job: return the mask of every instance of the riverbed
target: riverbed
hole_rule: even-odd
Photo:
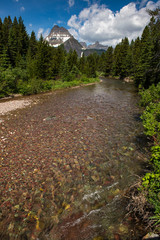
[[[28,103],[23,109],[16,109],[0,116],[1,133],[0,138],[1,158],[0,167],[1,203],[3,207],[1,218],[4,222],[6,214],[13,215],[7,223],[9,227],[5,231],[13,233],[12,228],[24,239],[55,240],[72,240],[141,239],[145,232],[142,225],[134,223],[131,217],[127,215],[126,207],[129,199],[125,198],[125,190],[137,181],[138,177],[144,173],[148,158],[147,143],[143,133],[142,123],[140,119],[140,111],[137,92],[132,83],[124,83],[123,81],[103,78],[102,82],[94,85],[71,89],[62,90],[50,93],[27,97],[20,97],[20,101]]]

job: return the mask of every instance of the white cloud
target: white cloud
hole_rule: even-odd
[[[158,0],[157,3],[150,1],[146,4],[146,7],[142,7],[138,11],[136,3],[131,3],[125,6],[115,13],[104,5],[100,5],[96,4],[92,5],[89,7],[84,9],[80,12],[78,16],[76,15],[72,15],[68,22],[68,26],[70,27],[70,31],[77,35],[80,41],[85,41],[91,43],[98,41],[104,44],[111,45],[115,45],[120,42],[122,38],[127,37],[131,40],[141,35],[144,28],[148,23],[150,19],[150,17],[146,10],[147,9],[154,9],[160,5],[160,0]],[[143,4],[147,1],[142,0]]]
[[[44,29],[43,28],[39,28],[37,36],[38,38],[39,39],[42,34],[43,36]]]
[[[34,26],[30,23],[29,26],[30,27]]]
[[[57,24],[62,24],[64,22],[60,20],[59,21],[58,19]]]
[[[20,9],[21,12],[25,11],[25,9],[23,5]]]
[[[140,8],[144,7],[148,1],[149,0],[141,0],[140,4]]]
[[[74,6],[75,2],[74,0],[70,0],[68,1],[69,7],[70,7]]]
[[[50,29],[51,28],[46,29],[46,30],[43,28],[39,28],[37,35],[38,39],[39,39],[42,34],[43,38],[45,38],[49,35]]]
[[[72,28],[70,29],[68,29],[68,30],[73,37],[74,35],[74,38],[78,39],[78,34],[76,30]]]

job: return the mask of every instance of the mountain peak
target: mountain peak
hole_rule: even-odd
[[[88,49],[93,49],[106,50],[108,49],[108,46],[105,46],[99,43],[99,41],[96,41],[95,43],[88,46]]]
[[[72,37],[72,36],[69,32],[68,30],[63,27],[59,27],[58,25],[54,25],[54,26],[51,30],[49,35],[46,38],[46,39],[49,43],[51,46],[56,47],[62,44],[68,40],[68,39]]]

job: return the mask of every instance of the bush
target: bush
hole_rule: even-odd
[[[156,227],[159,228],[160,226],[160,82],[157,86],[153,85],[148,89],[146,90],[142,90],[140,91],[141,99],[140,103],[141,105],[146,107],[141,118],[143,121],[143,125],[145,129],[145,134],[148,136],[152,136],[154,140],[154,145],[151,149],[151,153],[152,153],[150,161],[152,165],[152,172],[146,174],[142,180],[142,186],[141,190],[143,190],[148,200],[152,205],[154,208],[154,215],[152,218],[155,222]]]
[[[155,137],[159,143],[160,141],[160,102],[158,103],[153,103],[151,102],[146,108],[146,109],[141,117],[141,118],[143,121],[143,123],[145,130],[146,135]]]
[[[149,103],[158,101],[159,99],[160,101],[160,82],[156,85],[158,86],[152,85],[147,89],[146,90],[144,89],[140,89],[139,94],[141,96],[140,105],[145,107],[145,106],[149,105]]]
[[[43,91],[43,80],[34,78],[33,79],[29,80],[31,81],[25,82],[21,80],[19,81],[18,86],[19,93],[21,93],[23,95],[28,95],[35,94],[39,93]]]
[[[43,87],[43,90],[46,91],[51,90],[52,89],[54,85],[54,81],[53,80],[49,80],[47,81],[43,81],[43,85],[42,83]]]

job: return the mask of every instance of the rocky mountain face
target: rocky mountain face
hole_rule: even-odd
[[[45,40],[48,41],[51,46],[56,47],[57,47],[65,42],[71,38],[72,36],[67,29],[66,29],[62,27],[57,26],[59,25],[55,25],[52,29],[50,33],[46,38]]]
[[[68,30],[63,27],[59,27],[58,25],[55,25],[52,29],[50,33],[45,39],[47,41],[48,41],[50,46],[57,47],[61,45],[62,44],[64,44],[64,47],[68,53],[71,50],[69,49],[76,50],[78,56],[82,56],[83,52],[86,56],[96,51],[99,53],[107,50],[108,46],[104,46],[99,43],[98,40],[95,44],[87,46],[88,45],[84,42],[80,42],[80,43],[70,34]]]
[[[65,42],[64,43],[64,47],[67,52],[71,51],[70,50],[70,49],[75,50],[76,50],[76,51],[79,57],[80,55],[81,57],[81,54],[83,47],[73,36],[70,38]]]
[[[103,50],[107,50],[108,48],[108,46],[105,46],[101,44],[97,41],[95,43],[88,46],[87,49],[94,49]]]

